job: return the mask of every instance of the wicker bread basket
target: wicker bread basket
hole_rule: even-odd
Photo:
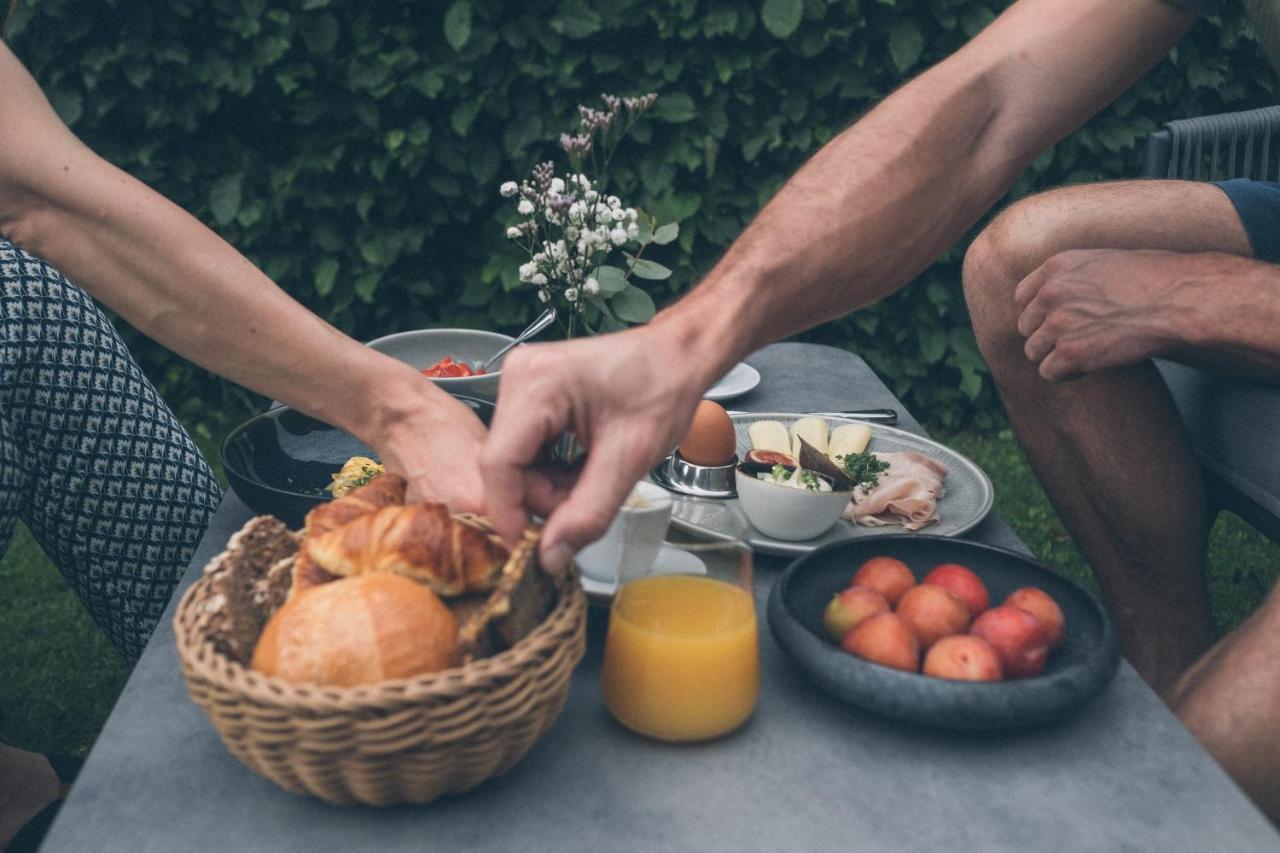
[[[276,520],[260,516],[245,527],[180,600],[174,620],[179,657],[191,696],[205,711],[228,749],[247,766],[291,792],[310,794],[332,803],[425,803],[445,794],[465,791],[510,769],[549,727],[563,709],[573,669],[584,654],[586,599],[574,575],[557,584],[557,597],[548,616],[522,640],[500,654],[437,673],[354,688],[336,688],[290,683],[252,671],[217,641],[227,610],[225,588],[215,584],[216,568],[230,558],[238,558],[264,579],[258,606],[278,605],[282,592],[269,586],[287,577],[292,555],[263,566],[272,548],[244,551],[244,536],[255,535],[252,526],[266,519],[283,528]]]

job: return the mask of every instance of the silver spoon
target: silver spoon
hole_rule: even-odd
[[[554,307],[549,307],[515,338],[478,366],[478,372],[484,373],[505,354],[514,347],[537,335],[556,320],[556,311]]]

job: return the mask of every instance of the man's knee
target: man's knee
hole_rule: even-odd
[[[1060,204],[1055,191],[1021,200],[999,214],[977,237],[966,252],[963,265],[962,285],[975,331],[981,341],[1016,336],[1017,312],[1014,303],[1014,292],[1019,282],[1057,252],[1062,244]]]

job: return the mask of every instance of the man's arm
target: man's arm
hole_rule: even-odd
[[[157,342],[222,376],[298,408],[354,434],[375,448],[389,467],[407,476],[416,495],[450,499],[460,508],[478,509],[483,503],[477,460],[486,431],[474,415],[408,366],[361,346],[300,306],[232,248],[189,214],[90,151],[63,126],[37,85],[6,46],[0,43],[0,204],[0,235],[46,260]]]
[[[550,511],[544,556],[553,562],[601,533],[633,482],[677,441],[701,393],[742,356],[767,343],[880,299],[917,275],[996,202],[1033,158],[1111,101],[1157,62],[1193,23],[1193,16],[1157,0],[1019,0],[965,47],[894,94],[817,153],[774,197],[700,285],[644,328],[616,335],[610,346],[537,347],[508,359],[485,462],[486,500],[500,530],[514,536],[526,509]],[[540,445],[568,426],[586,437],[592,451],[576,487],[568,493],[530,471]],[[626,365],[651,358],[678,370],[626,372]]]

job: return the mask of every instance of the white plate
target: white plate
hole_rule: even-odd
[[[949,468],[944,483],[945,492],[938,505],[939,521],[918,532],[937,536],[959,536],[978,524],[993,506],[993,488],[987,475],[967,457],[935,441],[893,427],[871,424],[872,437],[868,450],[890,452],[914,450],[942,461]],[[673,492],[672,524],[694,533],[741,536],[745,520],[736,498],[721,499],[699,498]],[[828,531],[813,539],[796,542],[772,539],[749,525],[745,538],[753,549],[766,553],[794,556],[806,554],[823,545],[852,538],[862,538],[905,533],[900,526],[868,527],[841,519]],[[738,458],[744,458],[751,444],[746,430],[751,423],[762,420],[777,420],[788,426],[803,415],[795,413],[750,413],[730,416],[736,430]],[[827,417],[828,425],[859,422],[850,419]]]
[[[717,401],[726,400],[742,395],[755,388],[759,383],[761,378],[759,372],[748,364],[740,362],[735,366],[703,395],[705,399]]]
[[[696,555],[663,544],[654,563],[662,566],[664,573],[706,574],[705,564]],[[618,586],[615,581],[601,581],[587,575],[582,569],[582,558],[580,553],[577,559],[579,564],[581,583],[590,603],[608,606],[611,602]]]

